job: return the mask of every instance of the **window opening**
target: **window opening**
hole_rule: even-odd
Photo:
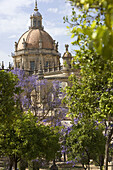
[[[35,70],[35,61],[30,61],[30,69],[31,71]]]

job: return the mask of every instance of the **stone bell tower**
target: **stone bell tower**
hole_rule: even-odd
[[[69,47],[69,45],[67,44],[65,45],[66,51],[63,56],[62,58],[63,60],[63,72],[66,72],[70,71],[71,68],[71,64],[72,56],[68,49]]]

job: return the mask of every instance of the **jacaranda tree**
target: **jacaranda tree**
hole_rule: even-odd
[[[22,87],[20,88],[24,91],[19,95],[15,96],[20,102],[21,108],[23,111],[26,111],[30,109],[32,111],[39,121],[50,122],[52,126],[53,125],[55,124],[55,126],[65,117],[66,109],[62,108],[61,102],[62,98],[60,90],[60,81],[55,80],[53,81],[49,81],[46,79],[41,79],[41,81],[38,77],[38,75],[26,75],[26,72],[22,70],[16,69],[11,71],[18,76],[19,81],[18,82],[17,87]],[[59,95],[60,93],[60,97]],[[62,111],[62,115],[61,113]]]
[[[21,81],[22,85],[20,85],[20,81],[19,76],[15,75],[11,72],[0,71],[0,99],[1,103],[0,108],[1,114],[0,125],[0,155],[5,156],[10,159],[9,160],[8,169],[12,168],[13,164],[15,164],[15,170],[17,169],[17,163],[20,159],[33,160],[31,159],[42,158],[42,157],[48,160],[52,160],[55,158],[56,152],[60,149],[59,140],[59,135],[54,133],[54,130],[52,129],[48,126],[44,126],[43,123],[40,123],[39,120],[30,110],[32,108],[30,105],[30,94],[32,92],[34,84],[30,84],[30,82],[32,78],[28,77],[30,81],[26,80],[28,89],[24,89],[25,85],[23,81]],[[22,97],[23,95],[23,100],[22,101]],[[25,110],[25,106],[26,108],[26,113]]]

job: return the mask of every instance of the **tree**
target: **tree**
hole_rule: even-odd
[[[86,118],[91,118],[95,120],[102,121],[105,126],[105,131],[107,136],[105,154],[105,169],[108,170],[108,162],[109,148],[113,133],[112,123],[113,111],[113,102],[112,104],[113,93],[112,88],[113,90],[113,64],[112,60],[113,54],[113,22],[113,2],[108,0],[104,0],[102,1],[98,0],[94,1],[90,0],[69,0],[74,9],[72,9],[71,28],[72,38],[76,38],[72,45],[78,45],[80,50],[76,50],[76,57],[74,58],[75,68],[80,70],[79,79],[77,76],[73,76],[70,78],[73,85],[67,88],[67,96],[69,111],[72,117],[78,118],[82,114]],[[76,14],[76,7],[80,9],[80,15]],[[69,22],[68,18],[64,19]]]
[[[8,73],[4,71],[0,71],[0,103],[0,110],[1,114],[0,119],[0,155],[5,155],[4,148],[2,144],[3,144],[3,141],[5,141],[4,146],[6,142],[7,144],[7,140],[9,133],[7,133],[7,130],[11,129],[14,122],[19,118],[21,111],[19,107],[18,108],[18,103],[19,101],[15,99],[15,95],[19,95],[17,94],[21,93],[21,88],[16,86],[18,82],[18,77],[12,73],[10,72]],[[7,148],[7,145],[6,146]]]
[[[9,170],[12,168],[14,162],[15,164],[15,170],[17,169],[17,163],[20,159],[25,158],[26,160],[30,160],[42,157],[48,160],[51,160],[55,158],[55,155],[60,146],[59,143],[59,135],[54,133],[53,129],[52,129],[48,126],[44,126],[43,123],[41,124],[36,116],[34,116],[27,108],[27,112],[24,112],[24,105],[21,101],[21,94],[23,94],[23,98],[24,98],[24,94],[28,94],[29,93],[25,93],[24,89],[19,85],[20,81],[13,73],[1,71],[0,74],[0,98],[1,104],[0,108],[1,112],[2,121],[0,118],[0,155],[5,155],[3,156],[9,157]],[[29,80],[27,84],[31,86]]]
[[[20,87],[16,87],[16,85],[18,82],[18,77],[13,74],[10,72],[8,73],[4,71],[0,71],[0,110],[1,114],[0,118],[0,122],[2,126],[9,126],[11,125],[13,120],[18,116],[18,112],[20,111],[18,107],[18,100],[15,99],[15,95],[19,95],[17,94],[21,93],[21,89]]]
[[[38,119],[40,121],[44,120],[45,121],[51,122],[51,125],[53,121],[54,123],[52,124],[56,124],[55,123],[56,118],[61,118],[62,120],[64,116],[65,118],[65,112],[66,110],[62,108],[61,101],[62,99],[59,84],[60,86],[60,81],[55,80],[53,81],[49,81],[45,79],[41,79],[41,81],[38,77],[38,75],[26,75],[26,72],[22,70],[16,69],[11,71],[18,76],[19,80],[17,86],[18,87],[22,87],[20,88],[24,91],[15,97],[20,101],[21,108],[23,111],[27,111],[30,109]],[[59,114],[62,112],[63,112],[63,114]],[[60,93],[60,98],[59,96]],[[56,123],[57,125],[57,122]]]
[[[89,120],[85,120],[80,123],[78,123],[73,121],[73,125],[67,136],[67,150],[68,158],[69,160],[73,160],[73,162],[77,163],[77,162],[81,163],[84,169],[87,169],[87,167],[89,168],[90,161],[91,159],[98,165],[99,165],[101,170],[104,162],[104,155],[105,141],[105,137],[103,134],[103,128],[101,124],[98,124],[94,121],[87,119]]]
[[[44,158],[47,160],[51,160],[55,158],[55,156],[56,152],[60,149],[59,140],[59,136],[54,133],[50,127],[42,125],[36,123],[37,119],[35,118],[33,114],[29,113],[25,114],[21,115],[19,119],[17,119],[9,129],[4,129],[2,133],[1,141],[0,143],[2,147],[2,154],[9,157],[10,159],[10,169],[14,162],[15,164],[15,170],[17,169],[17,162],[18,162],[22,159],[27,160],[25,161],[32,160],[38,158]],[[5,138],[3,137],[6,132],[6,136]]]

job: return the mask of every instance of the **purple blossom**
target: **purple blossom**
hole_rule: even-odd
[[[97,122],[99,121],[95,120],[96,123],[99,123]]]
[[[67,151],[67,147],[66,149],[65,145],[62,145],[62,151],[60,152],[65,153]],[[64,142],[65,144],[65,141]]]
[[[56,80],[50,83],[49,81],[45,79],[43,80],[38,81],[38,76],[36,75],[29,75],[31,76],[26,75],[24,71],[22,70],[16,69],[11,71],[17,75],[19,80],[18,83],[17,87],[19,87],[22,89],[22,93],[18,95],[15,95],[15,101],[18,100],[19,100],[22,105],[22,108],[27,111],[27,110],[31,109],[33,111],[35,110],[36,112],[41,111],[46,114],[47,109],[48,110],[50,110],[54,111],[54,108],[58,108],[54,116],[48,117],[48,118],[43,120],[44,123],[52,121],[51,126],[55,127],[56,126],[61,126],[61,124],[62,120],[66,119],[66,114],[68,111],[68,109],[67,108],[63,108],[61,107],[62,93],[60,90],[60,81],[56,81]],[[35,94],[39,94],[40,92],[43,93],[42,97],[42,103],[45,102],[46,102],[43,109],[42,110],[37,106],[38,109],[36,111],[36,107],[32,104],[36,102],[36,100],[34,100],[33,95]],[[62,133],[65,133],[66,132],[67,128],[65,131],[63,129]],[[34,94],[32,94],[33,91]],[[36,113],[37,115],[39,114],[37,113]],[[68,131],[69,133],[69,128]],[[60,97],[59,95],[60,93]],[[38,120],[37,121],[38,123]]]
[[[65,149],[60,152],[64,153],[67,152],[65,150]]]
[[[68,135],[71,131],[72,130],[71,127],[68,127],[67,129],[67,133]]]
[[[79,118],[74,118],[74,124],[78,124]]]
[[[56,126],[61,126],[61,121],[57,121],[56,124]]]
[[[108,130],[108,126],[107,125],[106,130]]]
[[[41,121],[43,122],[47,122],[49,120],[45,119],[43,120]]]
[[[101,124],[106,120],[104,119],[99,123]]]
[[[75,164],[73,160],[69,160],[71,161],[67,161],[66,164]]]
[[[31,161],[33,162],[39,162],[39,160],[37,159],[33,160]]]

